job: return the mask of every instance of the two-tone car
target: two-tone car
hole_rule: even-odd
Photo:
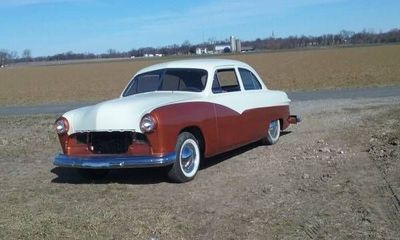
[[[200,162],[211,157],[260,140],[267,144],[273,144],[278,141],[281,131],[300,121],[298,117],[290,114],[289,107],[290,100],[285,92],[269,90],[255,70],[249,65],[239,61],[215,59],[196,59],[162,63],[145,68],[136,73],[118,98],[67,112],[55,121],[56,128],[63,153],[55,156],[54,165],[62,167],[77,168],[79,172],[87,176],[98,176],[106,174],[108,170],[120,168],[167,167],[168,176],[175,182],[185,182],[193,179],[198,171]]]

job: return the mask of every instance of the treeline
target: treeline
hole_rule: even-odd
[[[337,34],[329,34],[318,36],[291,36],[284,38],[269,37],[264,39],[258,39],[251,41],[242,41],[242,48],[258,50],[277,49],[286,49],[314,47],[350,45],[367,44],[383,44],[400,42],[400,29],[394,29],[387,32],[381,33],[375,33],[371,31],[353,32],[344,30]],[[172,55],[184,55],[195,54],[198,47],[205,48],[213,52],[215,45],[224,44],[229,44],[229,40],[218,41],[211,39],[207,42],[199,44],[192,44],[187,40],[180,45],[176,44],[158,48],[149,47],[141,48],[123,52],[119,52],[113,49],[109,49],[106,53],[99,54],[87,53],[77,53],[69,52],[57,54],[51,56],[31,57],[31,51],[25,48],[20,57],[16,51],[0,50],[0,67],[12,63],[38,61],[51,61],[72,60],[85,59],[108,58],[115,58],[140,57],[151,54],[161,54],[165,56]]]
[[[276,38],[272,37],[264,39],[258,39],[251,41],[242,42],[243,46],[252,47],[256,49],[288,49],[309,47],[316,46],[332,46],[345,45],[368,44],[378,44],[393,43],[400,42],[400,29],[394,29],[384,33],[376,33],[365,31],[357,33],[349,31],[344,30],[337,34],[328,34],[316,37],[312,36],[290,36],[286,38]]]

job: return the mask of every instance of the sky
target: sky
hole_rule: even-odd
[[[320,35],[330,33],[337,33],[344,29],[358,32],[364,29],[378,32],[400,27],[400,0],[236,0],[155,0],[151,1],[141,0],[129,1],[117,0],[113,1],[97,0],[0,0],[0,48],[21,53],[25,49],[30,49],[33,56],[46,56],[69,51],[78,52],[104,53],[109,49],[124,51],[142,47],[158,47],[182,43],[187,40],[195,44],[211,39],[223,40],[232,35],[244,40],[270,37],[273,31],[275,37],[286,37],[292,35]]]

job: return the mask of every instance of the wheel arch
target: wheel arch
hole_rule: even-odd
[[[196,126],[189,126],[182,129],[181,130],[178,135],[184,132],[188,132],[194,135],[199,142],[199,145],[202,156],[203,157],[205,153],[206,144],[205,140],[204,135],[200,127]]]

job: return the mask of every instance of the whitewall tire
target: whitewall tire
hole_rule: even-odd
[[[264,140],[264,143],[268,145],[272,145],[278,142],[280,135],[281,128],[280,125],[280,121],[278,120],[274,120],[270,122],[267,132],[267,136]]]
[[[197,173],[200,165],[201,155],[199,143],[195,136],[189,132],[182,132],[178,137],[175,149],[176,154],[176,158],[175,162],[170,170],[169,169],[168,175],[171,180],[181,183],[189,181],[193,179]]]

